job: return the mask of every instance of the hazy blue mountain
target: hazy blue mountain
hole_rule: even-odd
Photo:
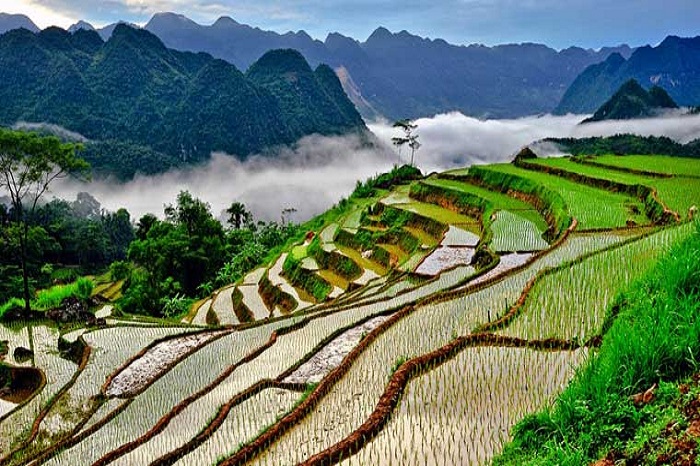
[[[655,47],[645,46],[636,50],[629,59],[613,54],[605,62],[588,67],[575,80],[565,94],[556,110],[557,113],[591,113],[613,95],[620,86],[630,79],[634,79],[647,89],[657,85],[664,88],[677,104],[684,106],[697,106],[700,102],[700,36],[693,38],[681,38],[669,35],[662,43]]]
[[[246,69],[269,49],[291,48],[300,51],[312,66],[326,62],[338,72],[346,91],[365,115],[382,114],[391,118],[423,116],[453,110],[479,116],[508,117],[551,111],[560,100],[565,90],[578,74],[589,65],[600,62],[615,52],[629,57],[632,50],[626,45],[615,48],[606,48],[598,52],[574,47],[560,51],[538,44],[515,44],[492,47],[478,45],[456,46],[439,39],[434,40],[424,39],[404,31],[393,33],[380,26],[364,43],[333,32],[322,42],[313,39],[303,31],[280,34],[241,24],[228,17],[221,18],[212,25],[200,25],[181,15],[162,13],[154,16],[144,28],[159,36],[169,47],[193,52],[204,51],[234,64],[241,69]]]
[[[586,119],[583,123],[608,120],[617,120],[652,117],[666,110],[679,108],[678,106],[664,89],[658,86],[654,86],[648,91],[641,86],[636,80],[632,79],[622,85],[613,96],[598,109],[591,118]]]
[[[292,50],[270,51],[254,64],[248,77],[230,63],[203,53],[181,52],[167,48],[160,39],[145,30],[117,24],[108,42],[104,42],[97,32],[81,28],[72,33],[56,28],[49,28],[35,34],[23,29],[12,30],[0,37],[0,124],[8,126],[20,121],[52,123],[78,133],[94,141],[119,141],[114,150],[122,155],[117,159],[88,151],[100,169],[127,177],[139,170],[153,173],[184,162],[203,160],[213,151],[222,151],[242,157],[278,145],[289,144],[310,133],[332,135],[367,131],[361,117],[341,89],[339,80],[323,65],[314,71],[298,52]],[[130,145],[150,166],[140,165],[139,157],[127,153]]]
[[[38,32],[39,28],[35,25],[29,17],[21,14],[14,14],[0,13],[0,34],[15,29],[23,28],[33,32]]]
[[[596,51],[573,47],[560,51],[538,44],[512,44],[490,47],[480,45],[460,46],[450,44],[441,39],[425,39],[403,31],[394,34],[381,26],[364,42],[335,33],[329,35],[323,42],[312,38],[304,31],[281,34],[239,23],[226,16],[209,25],[201,25],[179,14],[160,13],[153,16],[144,28],[157,36],[169,47],[181,51],[204,52],[233,64],[241,70],[246,70],[269,50],[292,49],[300,51],[312,67],[327,63],[335,70],[345,91],[359,110],[367,117],[385,116],[389,118],[419,117],[454,110],[478,117],[514,117],[553,110],[576,77],[587,67],[601,62],[613,54],[628,58],[633,51],[629,46],[609,47]],[[96,30],[103,40],[109,40],[118,22]],[[608,98],[624,80],[610,88]],[[86,23],[79,25],[90,29]]]

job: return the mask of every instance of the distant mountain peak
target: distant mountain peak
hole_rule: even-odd
[[[240,23],[239,23],[232,18],[228,16],[220,16],[212,25],[212,27],[223,27],[240,26]]]
[[[583,123],[610,120],[618,120],[640,118],[644,118],[654,116],[665,110],[679,108],[673,100],[663,88],[655,86],[648,91],[643,88],[636,79],[629,79],[621,86],[613,96],[598,109],[592,117],[583,121]]]
[[[85,21],[81,20],[78,21],[78,22],[72,25],[68,28],[68,32],[73,33],[79,30],[82,30],[95,31],[95,28],[89,23]]]
[[[1,34],[10,30],[23,28],[33,32],[39,32],[40,29],[33,23],[31,19],[25,15],[21,14],[16,14],[0,13],[0,34]]]
[[[368,43],[372,42],[383,41],[393,38],[393,34],[386,28],[382,26],[380,26],[372,32],[372,33],[368,38],[366,42]]]
[[[150,21],[149,21],[145,27],[147,29],[156,25],[159,27],[177,28],[198,26],[199,25],[184,15],[171,12],[163,12],[154,14]]]

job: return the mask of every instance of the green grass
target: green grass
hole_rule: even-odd
[[[571,215],[579,221],[579,229],[615,228],[625,227],[628,220],[632,220],[639,224],[645,224],[649,222],[644,215],[632,213],[631,206],[635,207],[640,212],[644,211],[643,206],[639,200],[625,195],[610,192],[581,184],[548,174],[522,169],[510,164],[489,165],[489,169],[526,178],[560,194],[564,200]]]
[[[392,207],[412,212],[432,219],[444,224],[461,225],[478,224],[478,220],[474,218],[454,212],[436,205],[418,202],[412,202],[405,204],[394,204]]]
[[[301,260],[308,256],[307,249],[307,245],[299,245],[294,247],[293,246],[291,253],[295,260]]]
[[[592,160],[598,163],[619,168],[638,170],[655,173],[696,177],[700,177],[700,159],[690,158],[683,158],[660,155],[627,155],[623,156],[613,155],[596,156]]]
[[[518,318],[511,323],[502,333],[511,336],[529,339],[543,339],[553,337],[568,339],[577,339],[582,342],[600,334],[607,310],[616,296],[618,291],[647,273],[661,256],[669,250],[671,246],[688,237],[692,230],[692,225],[685,225],[680,227],[664,230],[634,242],[592,256],[583,261],[562,265],[539,280],[532,290]]]
[[[600,350],[579,373],[550,410],[526,417],[514,428],[514,439],[494,461],[493,465],[574,465],[589,464],[612,451],[625,451],[629,445],[638,444],[647,427],[656,421],[646,410],[634,405],[630,395],[644,391],[656,384],[675,383],[700,369],[700,319],[696,318],[700,310],[700,226],[687,240],[676,246],[661,260],[645,278],[637,282],[619,297],[610,309],[618,312],[604,338]]]
[[[82,300],[86,300],[90,298],[95,284],[89,278],[80,278],[74,283],[67,285],[57,285],[48,289],[39,291],[36,297],[32,302],[32,308],[37,310],[44,311],[59,307],[63,300],[70,297],[75,297]]]
[[[657,178],[622,172],[573,162],[568,158],[549,158],[547,159],[533,159],[532,161],[539,164],[563,169],[567,171],[601,179],[632,185],[639,184],[657,189],[660,200],[666,204],[670,209],[676,211],[683,217],[687,216],[689,208],[700,203],[700,178],[677,177],[673,178]],[[679,171],[691,171],[700,166],[694,159],[688,160],[675,158],[676,165],[688,164],[689,168],[679,169]],[[650,160],[654,160],[656,156],[644,156]],[[695,176],[700,176],[700,171],[694,171]]]
[[[500,211],[495,214],[497,218],[491,223],[491,228],[493,232],[493,238],[490,244],[492,250],[499,252],[533,251],[545,249],[550,245],[541,237],[547,227],[541,228],[536,224],[523,216],[519,212],[515,213],[507,211]]]
[[[425,183],[474,195],[482,198],[490,202],[495,210],[506,210],[514,212],[532,222],[544,232],[547,228],[546,222],[533,206],[521,200],[501,193],[476,186],[466,182],[444,179],[434,178],[430,178],[424,181]]]
[[[0,306],[0,318],[2,318],[8,310],[14,307],[19,307],[24,308],[24,304],[25,304],[24,300],[23,300],[19,298],[13,298],[8,301]]]
[[[369,259],[362,257],[361,253],[354,249],[340,245],[336,246],[340,252],[349,257],[357,264],[364,269],[372,270],[379,275],[384,275],[387,273],[387,269],[379,264]]]

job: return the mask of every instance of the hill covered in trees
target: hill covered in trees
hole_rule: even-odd
[[[144,30],[119,24],[106,42],[94,31],[79,29],[72,34],[56,27],[35,33],[22,29],[9,31],[0,38],[0,124],[10,126],[20,121],[57,124],[90,140],[85,156],[96,170],[128,177],[139,171],[152,174],[174,166],[206,159],[212,151],[221,151],[241,157],[279,145],[291,144],[306,135],[316,133],[327,135],[364,132],[366,128],[361,118],[343,92],[340,83],[330,68],[320,64],[314,71],[297,51],[289,50],[274,51],[260,59],[246,76],[232,64],[203,53],[196,54],[169,50],[156,36]]]
[[[548,138],[543,141],[553,143],[572,155],[604,155],[608,154],[621,155],[645,155],[662,154],[677,157],[700,158],[700,140],[695,140],[685,144],[679,143],[668,137],[642,136],[627,134],[621,134],[608,137],[568,138]]]
[[[622,85],[615,94],[596,111],[593,116],[583,121],[583,123],[610,120],[619,120],[651,117],[659,114],[666,110],[679,108],[678,106],[665,90],[658,86],[654,86],[648,91],[643,88],[636,80],[632,79]]]

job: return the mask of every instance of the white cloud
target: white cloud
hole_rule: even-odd
[[[127,183],[98,181],[86,186],[68,181],[62,183],[54,193],[72,200],[79,191],[89,191],[110,211],[125,206],[136,219],[148,211],[162,216],[163,204],[174,202],[178,191],[188,190],[211,205],[216,216],[234,201],[242,201],[261,219],[279,219],[282,208],[293,207],[299,210],[294,220],[301,221],[326,210],[341,198],[349,195],[357,181],[388,170],[397,160],[396,154],[389,148],[366,149],[356,137],[331,137],[311,136],[303,139],[293,148],[283,150],[275,156],[255,156],[244,162],[223,154],[216,154],[203,166],[177,170],[151,177],[140,176]],[[455,113],[417,120],[422,147],[416,155],[416,163],[425,173],[473,164],[509,161],[520,148],[537,140],[548,137],[580,137],[630,132],[645,135],[665,135],[684,142],[700,137],[700,116],[674,117],[577,125],[585,117],[577,115],[530,117],[514,120],[479,120]],[[396,132],[387,122],[369,125],[379,139],[388,144]]]
[[[37,0],[14,0],[10,2],[4,1],[2,7],[3,12],[17,14],[24,14],[30,17],[34,23],[42,29],[51,26],[58,26],[65,28],[76,22],[76,18],[59,12],[54,9],[47,7]]]

